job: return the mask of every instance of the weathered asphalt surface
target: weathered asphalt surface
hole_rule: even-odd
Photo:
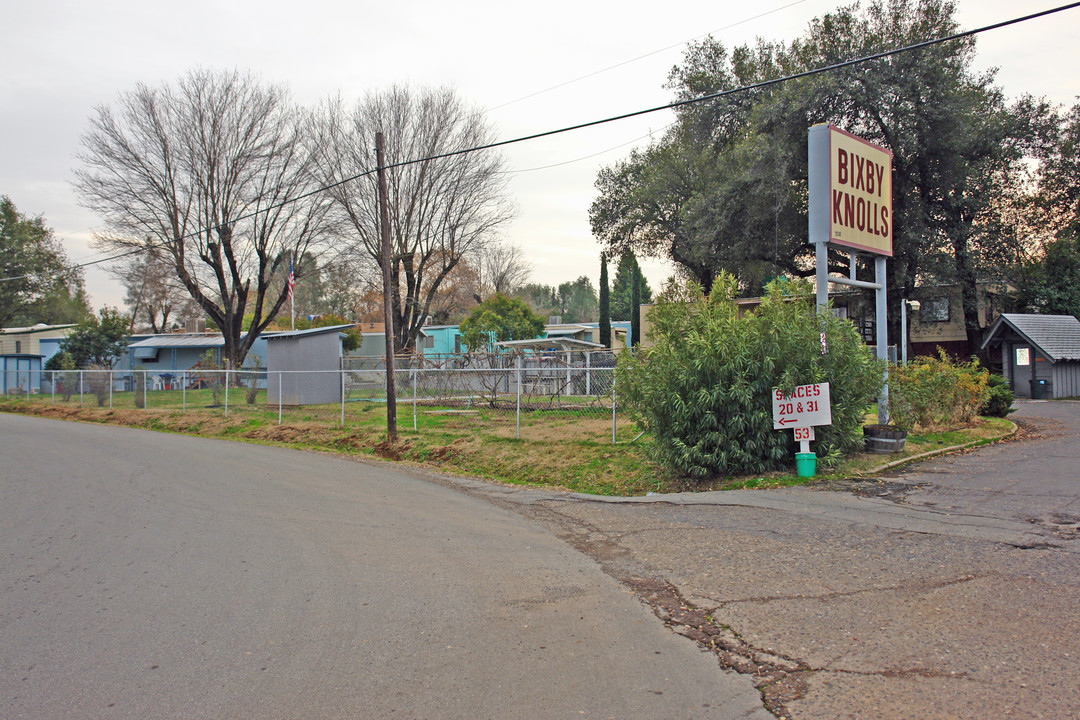
[[[715,656],[670,631],[631,592],[537,523],[490,503],[387,466],[279,449],[0,414],[0,718],[769,718],[749,678],[720,668]]]
[[[1080,709],[1080,403],[1028,403],[1014,415],[1024,429],[1007,443],[932,460],[878,479],[824,488],[689,494],[616,500],[506,487],[276,450],[181,439],[185,452],[162,449],[153,434],[93,427],[91,439],[72,440],[53,422],[46,431],[65,438],[62,453],[81,457],[69,476],[41,480],[43,457],[57,449],[16,429],[31,418],[0,418],[0,558],[0,638],[0,717],[306,716],[672,718],[762,716],[761,700],[745,693],[752,681],[775,716],[794,718],[1076,718]],[[668,625],[711,654],[687,653],[688,639],[656,636],[659,623],[619,588],[632,590]],[[115,481],[90,480],[84,469],[93,463],[112,466]],[[741,672],[742,685],[715,670],[716,661]],[[129,460],[140,444],[151,450],[149,465]],[[554,534],[596,562],[550,542]],[[245,473],[252,453],[269,458]]]
[[[652,498],[612,500],[473,485],[468,490],[537,518],[602,564],[608,572],[639,591],[675,630],[714,650],[724,663],[753,677],[776,715],[795,718],[1079,718],[1080,706],[1080,403],[1026,403],[1013,416],[1024,428],[1013,440],[975,451],[934,459],[875,481],[855,482],[831,488],[689,494]]]

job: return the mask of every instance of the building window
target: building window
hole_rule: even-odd
[[[948,322],[950,319],[950,306],[948,297],[940,297],[926,300],[922,302],[919,317],[920,322],[924,323],[939,322]]]
[[[461,335],[454,335],[454,354],[461,354]]]
[[[15,343],[15,353],[17,354],[21,354],[22,352],[21,341],[16,340]]]

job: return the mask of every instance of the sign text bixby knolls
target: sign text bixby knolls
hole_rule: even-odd
[[[889,200],[883,197],[885,174],[889,169],[884,165],[842,148],[837,148],[836,168],[837,174],[832,192],[832,223],[883,237],[890,237],[890,215]],[[850,191],[835,186],[846,186]]]

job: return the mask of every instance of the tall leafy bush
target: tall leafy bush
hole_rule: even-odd
[[[808,283],[771,284],[760,307],[741,318],[735,300],[735,280],[726,274],[716,280],[710,295],[705,297],[698,285],[669,285],[651,313],[651,344],[634,355],[621,356],[617,378],[619,400],[654,438],[655,452],[659,461],[688,476],[699,478],[732,473],[754,473],[790,466],[796,448],[791,432],[772,430],[771,391],[777,387],[786,392],[798,385],[830,382],[833,425],[816,428],[816,452],[827,463],[836,462],[842,454],[861,448],[863,413],[882,387],[884,367],[862,342],[854,326],[828,312],[817,312]],[[822,332],[828,352],[822,353]]]
[[[937,357],[919,357],[909,364],[891,367],[889,378],[889,404],[891,421],[899,427],[910,430],[916,425],[925,430],[941,429],[968,423],[979,414],[980,409],[990,396],[989,372],[979,366],[976,360],[965,363],[953,362],[942,349]]]

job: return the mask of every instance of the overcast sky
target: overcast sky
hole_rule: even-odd
[[[452,85],[467,102],[486,109],[499,137],[508,139],[660,105],[671,100],[663,86],[668,70],[680,61],[686,42],[711,33],[730,47],[759,37],[787,41],[803,33],[811,19],[837,7],[835,0],[767,0],[757,3],[728,0],[672,0],[644,3],[549,0],[543,3],[512,3],[487,0],[400,0],[396,3],[368,3],[343,0],[189,0],[184,4],[121,0],[0,0],[4,29],[0,57],[0,195],[7,195],[25,215],[43,214],[77,263],[101,257],[87,245],[101,221],[79,205],[70,184],[80,141],[95,106],[112,103],[138,82],[154,85],[173,81],[193,67],[251,70],[268,82],[285,82],[299,101],[311,104],[339,91],[347,100],[393,84]],[[598,283],[600,247],[591,236],[587,214],[597,170],[618,160],[672,121],[664,112],[506,148],[514,196],[521,212],[507,234],[530,258],[533,281],[554,285],[585,274]],[[1070,106],[1080,92],[1080,8],[982,35],[977,40],[979,68],[999,67],[998,82],[1010,98],[1027,92]],[[1064,0],[957,0],[959,22],[965,30],[1064,4]],[[123,293],[103,270],[88,267],[86,278],[93,305],[121,305]],[[661,262],[644,262],[651,286],[657,288],[672,269]]]

